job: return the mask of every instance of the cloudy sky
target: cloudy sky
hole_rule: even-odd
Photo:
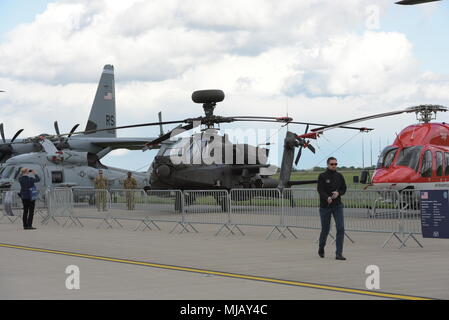
[[[227,99],[216,107],[216,114],[283,116],[287,114],[298,121],[331,123],[420,104],[436,104],[449,105],[449,63],[446,56],[449,51],[449,1],[416,6],[397,6],[390,0],[214,0],[64,0],[56,1],[34,0],[1,0],[0,8],[0,89],[7,91],[0,94],[0,116],[9,139],[20,127],[25,129],[21,137],[33,136],[43,132],[53,133],[53,121],[58,120],[61,130],[68,131],[76,122],[85,125],[102,69],[105,64],[113,64],[115,68],[118,125],[156,121],[158,112],[162,110],[164,121],[202,115],[202,107],[190,101],[192,90],[218,88],[224,90]],[[375,163],[379,150],[393,141],[396,133],[409,124],[416,122],[414,115],[403,115],[388,119],[374,120],[359,125],[375,128],[373,132],[365,134],[344,130],[334,130],[315,142],[317,153],[304,152],[299,168],[307,168],[324,164],[324,159],[331,154],[337,157],[340,165],[362,166],[362,140],[364,145],[364,165]],[[105,157],[103,163],[115,166],[145,170],[156,153],[138,151],[128,152],[118,151]],[[120,131],[119,136],[154,136],[158,134],[158,127]],[[273,149],[273,155],[280,147],[286,129],[279,126],[258,125],[256,129],[276,130],[280,137]],[[289,125],[289,131],[303,132],[305,127]],[[449,122],[449,114],[440,114],[437,120]],[[230,130],[238,126],[231,124],[222,127]],[[238,127],[249,130],[252,124]]]

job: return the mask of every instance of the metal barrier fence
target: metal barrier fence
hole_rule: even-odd
[[[110,213],[111,207],[111,198],[108,190],[93,189],[83,188],[72,188],[73,214],[73,219],[77,222],[82,226],[83,226],[81,219],[98,219],[102,220],[100,225],[97,227],[100,227],[104,222],[110,229],[112,226],[109,222]]]
[[[1,211],[0,220],[7,220],[11,223],[15,223],[17,221],[21,221],[23,213],[23,206],[22,201],[19,195],[18,191],[0,191],[0,209]],[[40,217],[45,220],[46,217],[48,217],[48,213],[46,199],[46,192],[39,194],[38,198],[35,203],[34,219]]]
[[[230,206],[229,201],[229,193],[225,190],[195,190],[193,191],[184,191],[184,205],[185,221],[186,223],[209,224],[226,224],[230,222],[229,210]]]
[[[413,239],[420,247],[422,247],[421,243],[417,240],[414,234],[421,234],[421,222],[420,199],[420,190],[404,190],[399,193],[398,201],[401,212],[401,221],[400,232],[402,235],[402,242],[401,247],[404,246],[409,239]]]
[[[234,230],[244,234],[238,226],[259,226],[272,227],[269,237],[276,231],[285,238],[287,231],[296,238],[291,228],[313,229],[319,230],[321,226],[319,211],[320,201],[316,189],[285,189],[282,193],[277,189],[233,189],[229,193],[225,190],[192,190],[183,192],[179,190],[153,190],[145,192],[140,190],[102,190],[73,188],[75,189],[54,189],[47,192],[49,217],[64,217],[81,226],[81,218],[101,219],[108,227],[112,228],[111,220],[122,226],[118,220],[135,220],[140,222],[136,230],[143,226],[143,230],[154,226],[160,230],[156,222],[172,222],[176,224],[172,231],[181,226],[181,232],[193,230],[197,232],[193,224],[209,224],[221,226],[217,234],[225,228],[234,235]],[[343,197],[345,226],[346,232],[370,232],[391,234],[383,246],[396,237],[403,247],[410,238],[420,244],[413,235],[421,233],[421,221],[419,203],[419,191],[407,190],[401,192],[390,190],[379,191],[365,190],[348,190]],[[21,206],[20,202],[13,206],[17,211]],[[1,204],[6,194],[0,193]]]
[[[17,192],[9,191],[0,192],[0,202],[2,213],[0,220],[7,219],[10,223],[14,223],[18,220],[21,219],[23,210],[22,202]]]
[[[281,192],[277,189],[233,189],[230,193],[231,221],[231,225],[267,226],[275,226],[280,224],[280,219],[282,210],[281,199]]]
[[[72,189],[62,188],[57,188],[53,189],[47,189],[46,194],[48,209],[48,215],[43,219],[42,224],[48,224],[49,221],[52,220],[58,224],[59,224],[57,217],[63,217],[67,219],[64,225],[70,220],[76,224],[76,220],[74,218],[75,215],[74,210],[74,206]]]

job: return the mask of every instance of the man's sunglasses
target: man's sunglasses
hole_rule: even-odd
[[[329,163],[329,165],[333,166],[337,166],[337,163]]]

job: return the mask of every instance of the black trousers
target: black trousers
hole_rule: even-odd
[[[23,208],[23,227],[26,228],[32,227],[33,218],[34,214],[35,204],[35,200],[23,199],[22,198]]]

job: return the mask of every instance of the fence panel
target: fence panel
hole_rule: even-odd
[[[179,190],[150,190],[145,193],[147,194],[146,203],[147,212],[146,214],[148,219],[154,221],[181,222],[183,221],[183,193]]]
[[[213,224],[225,224],[229,223],[229,193],[225,190],[196,190],[192,191],[184,191],[184,208],[185,222],[188,223]]]
[[[110,190],[111,200],[111,210],[145,211],[147,208],[146,204],[147,200],[147,195],[144,190],[138,189],[114,189]]]
[[[293,188],[291,189],[284,189],[282,198],[283,212],[282,222],[284,226],[291,227],[295,227],[309,229],[320,229],[321,225],[319,211],[320,202],[318,193],[317,193],[316,189],[311,189]]]
[[[376,191],[372,190],[348,190],[343,197],[345,226],[345,230],[350,231],[375,232],[382,233],[389,233],[398,232],[399,230],[401,216],[397,192],[393,190]]]
[[[101,219],[105,220],[109,218],[111,205],[110,196],[108,190],[91,189],[83,188],[72,188],[73,196],[73,204],[74,212],[73,216],[78,219],[81,218]]]
[[[404,190],[399,193],[399,200],[401,209],[402,217],[402,225],[404,233],[413,234],[421,234],[422,231],[421,224],[420,194],[420,190]]]
[[[0,220],[6,220],[13,223],[22,218],[23,211],[23,207],[22,202],[19,196],[17,191],[2,191],[0,194],[0,206],[2,213]]]
[[[279,226],[281,223],[282,206],[281,195],[279,189],[233,189],[230,193],[231,212],[230,217],[231,224],[238,225],[267,226]]]
[[[46,194],[48,206],[48,211],[50,216],[55,217],[66,217],[73,216],[74,212],[73,197],[72,189],[68,188],[56,188],[47,190]]]

